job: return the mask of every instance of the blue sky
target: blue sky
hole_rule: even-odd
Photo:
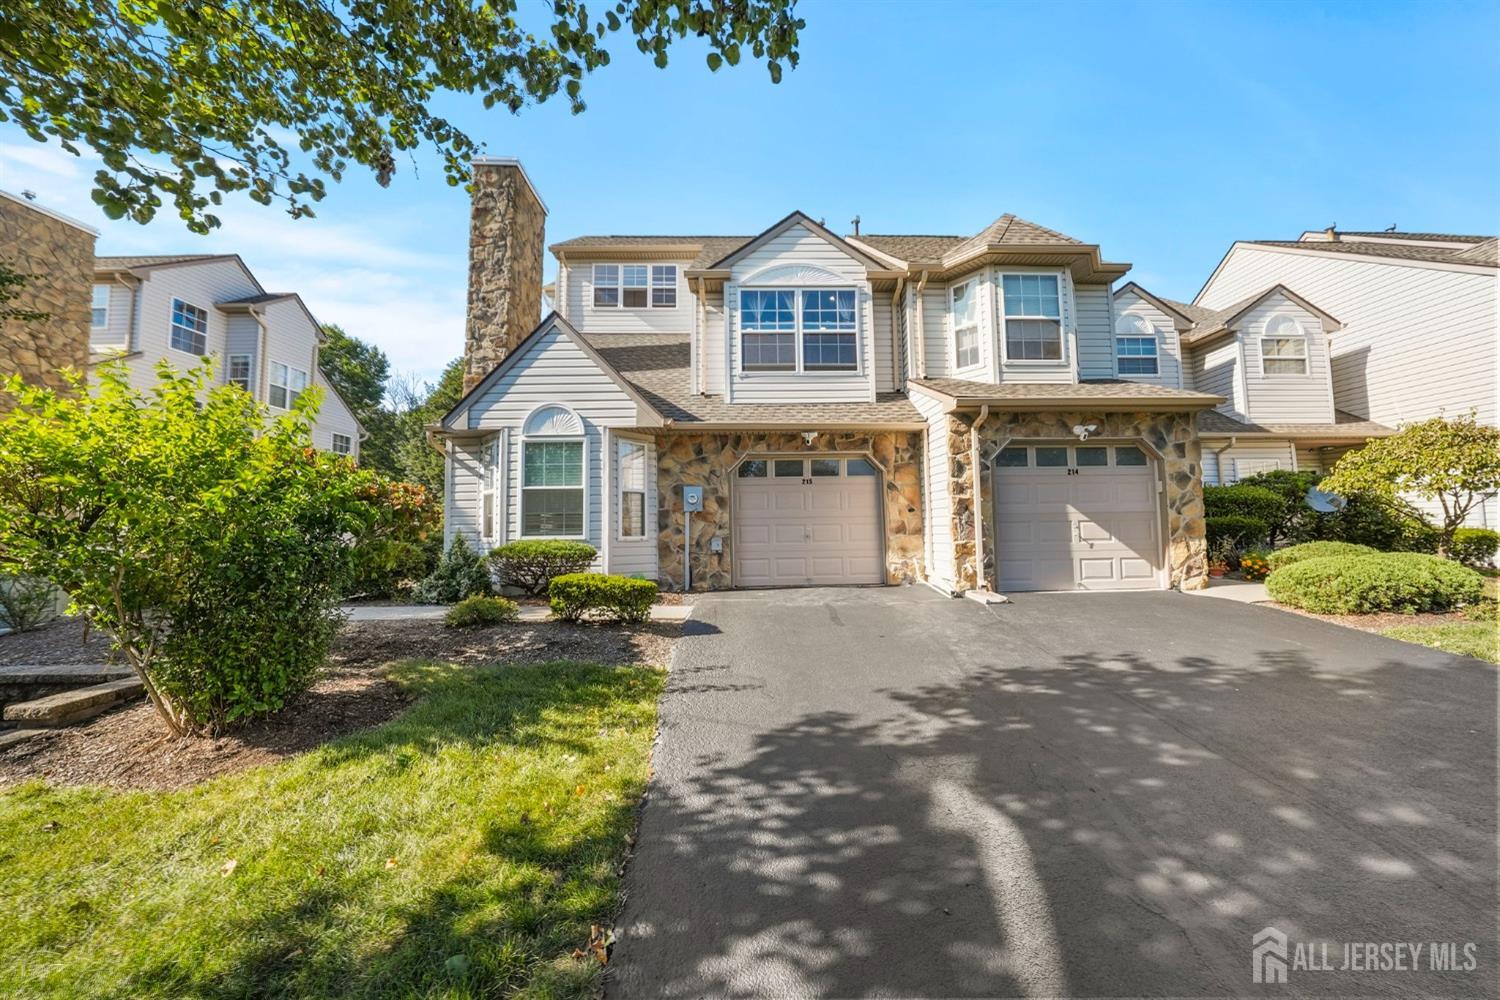
[[[548,204],[548,241],[589,233],[754,233],[796,207],[842,231],[857,213],[866,232],[973,233],[1007,210],[1100,246],[1107,258],[1133,262],[1131,277],[1165,296],[1191,298],[1233,239],[1288,238],[1335,222],[1344,228],[1500,233],[1500,4],[969,4],[803,0],[802,63],[776,87],[756,64],[709,74],[696,41],[677,47],[666,71],[617,40],[613,64],[584,82],[588,111],[575,117],[560,100],[511,116],[466,97],[445,96],[439,108],[497,155],[520,156]],[[467,203],[462,190],[447,187],[434,158],[423,153],[384,190],[360,173],[332,187],[315,220],[295,220],[242,199],[224,214],[226,225],[210,237],[194,236],[168,213],[146,227],[105,220],[87,197],[94,164],[35,143],[13,128],[0,126],[0,189],[34,189],[42,203],[98,227],[100,253],[238,251],[270,289],[301,291],[315,314],[383,346],[399,370],[430,378],[462,347]]]

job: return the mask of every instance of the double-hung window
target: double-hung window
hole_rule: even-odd
[[[521,531],[523,536],[542,537],[582,537],[584,533],[584,444],[581,438],[554,440],[528,440],[523,442],[523,475],[521,505]]]
[[[481,532],[485,542],[498,542],[497,525],[497,495],[500,475],[499,471],[501,462],[501,435],[496,435],[483,444],[481,458],[482,473],[480,494],[481,498]]]
[[[226,373],[226,384],[237,385],[248,393],[251,389],[251,360],[248,354],[232,354],[227,358]]]
[[[349,455],[352,451],[352,436],[335,432],[331,436],[331,450],[334,454],[343,455]]]
[[[174,298],[172,304],[170,334],[169,342],[171,347],[177,350],[201,356],[206,354],[207,311]]]
[[[289,409],[303,391],[308,387],[308,372],[281,363],[273,362],[270,366],[269,402],[272,407],[280,409]]]
[[[1116,324],[1116,350],[1117,370],[1120,375],[1153,376],[1159,373],[1158,347],[1154,329],[1144,317],[1132,314],[1120,316]]]
[[[743,370],[750,371],[852,371],[858,368],[858,333],[855,289],[743,289],[740,293],[740,318]]]
[[[108,309],[110,293],[110,286],[101,284],[92,285],[91,316],[91,328],[98,330],[104,329],[108,324]]]
[[[617,460],[619,489],[618,504],[620,521],[619,526],[619,536],[623,539],[643,538],[646,534],[647,449],[645,444],[622,439],[618,444]]]
[[[1006,361],[1061,361],[1063,357],[1060,280],[1058,276],[1045,274],[1004,274],[1001,279]]]
[[[662,265],[628,264],[595,264],[592,269],[593,283],[593,305],[597,308],[675,308],[677,304],[677,268],[676,264]]]
[[[1278,315],[1270,318],[1267,322],[1260,341],[1263,371],[1267,375],[1306,375],[1308,371],[1307,341],[1301,326],[1295,318],[1285,315]]]
[[[955,358],[955,368],[962,369],[978,365],[981,361],[977,300],[977,282],[971,280],[952,287],[950,291],[950,312],[952,323]]]

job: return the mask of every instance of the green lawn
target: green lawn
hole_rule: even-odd
[[[595,922],[608,923],[619,903],[619,869],[646,779],[662,671],[561,663],[487,670],[430,664],[404,665],[397,677],[425,695],[410,711],[382,727],[329,744],[308,755],[169,794],[50,788],[35,784],[0,792],[0,979],[7,997],[541,997],[590,995],[599,975],[598,963],[571,959]]]
[[[1467,622],[1427,626],[1399,626],[1383,630],[1381,634],[1388,637],[1429,646],[1448,652],[1478,658],[1500,665],[1500,623],[1490,622]]]

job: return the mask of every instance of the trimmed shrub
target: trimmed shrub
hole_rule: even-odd
[[[1296,472],[1277,468],[1239,480],[1238,487],[1261,489],[1275,493],[1280,500],[1280,507],[1273,517],[1269,506],[1259,513],[1235,511],[1268,520],[1269,543],[1273,545],[1285,540],[1310,540],[1324,536],[1317,533],[1318,515],[1305,501],[1309,489],[1316,486],[1322,477],[1321,473],[1306,471]],[[1205,486],[1205,500],[1207,504],[1209,488]],[[1219,513],[1209,506],[1208,514]]]
[[[461,627],[471,627],[497,624],[515,621],[521,608],[515,602],[502,597],[481,596],[476,594],[460,601],[449,609],[445,616],[445,623],[450,626]]]
[[[1205,514],[1210,518],[1221,517],[1233,517],[1248,518],[1261,522],[1269,528],[1281,521],[1285,514],[1286,503],[1282,496],[1272,490],[1252,485],[1237,484],[1224,486],[1205,486],[1204,491]]]
[[[1378,553],[1373,555],[1327,556],[1307,559],[1275,571],[1267,580],[1268,594],[1276,601],[1316,613],[1337,614],[1365,614],[1389,611],[1405,613],[1440,612],[1481,600],[1483,579],[1477,572],[1440,557],[1411,553]]]
[[[1314,541],[1292,546],[1271,552],[1267,558],[1270,568],[1273,572],[1308,559],[1335,556],[1354,556],[1379,554],[1377,550],[1368,546],[1340,541]]]
[[[1475,528],[1460,528],[1455,531],[1451,548],[1451,557],[1469,566],[1485,566],[1490,564],[1500,547],[1500,533],[1489,529]]]
[[[487,564],[468,544],[462,535],[457,535],[442,556],[434,570],[416,586],[413,597],[417,603],[432,604],[453,604],[476,594],[487,596],[493,593],[493,584]]]
[[[559,576],[586,572],[596,558],[597,550],[585,542],[561,540],[532,539],[515,541],[494,549],[488,557],[502,584],[520,588],[530,595],[539,596],[548,592],[550,581]]]
[[[17,633],[35,629],[54,619],[58,601],[55,588],[47,581],[36,577],[21,575],[17,576],[0,576],[0,626]]]
[[[1239,549],[1260,544],[1264,542],[1268,532],[1266,521],[1250,517],[1238,516],[1210,516],[1205,519],[1208,545],[1211,552],[1219,551],[1226,547]]]
[[[650,610],[659,593],[656,582],[615,575],[592,573],[575,573],[554,577],[548,589],[552,614],[561,620],[576,622],[590,616],[625,622],[640,623],[649,620]]]

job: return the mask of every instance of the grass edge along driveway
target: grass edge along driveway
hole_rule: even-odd
[[[170,793],[51,788],[35,783],[0,791],[0,897],[7,901],[0,927],[0,977],[12,997],[398,997],[590,996],[600,973],[598,963],[569,957],[587,940],[591,923],[608,923],[619,905],[620,866],[647,778],[663,670],[568,663],[483,669],[415,662],[397,667],[396,678],[423,695],[410,710],[383,726],[330,743],[304,756]]]

